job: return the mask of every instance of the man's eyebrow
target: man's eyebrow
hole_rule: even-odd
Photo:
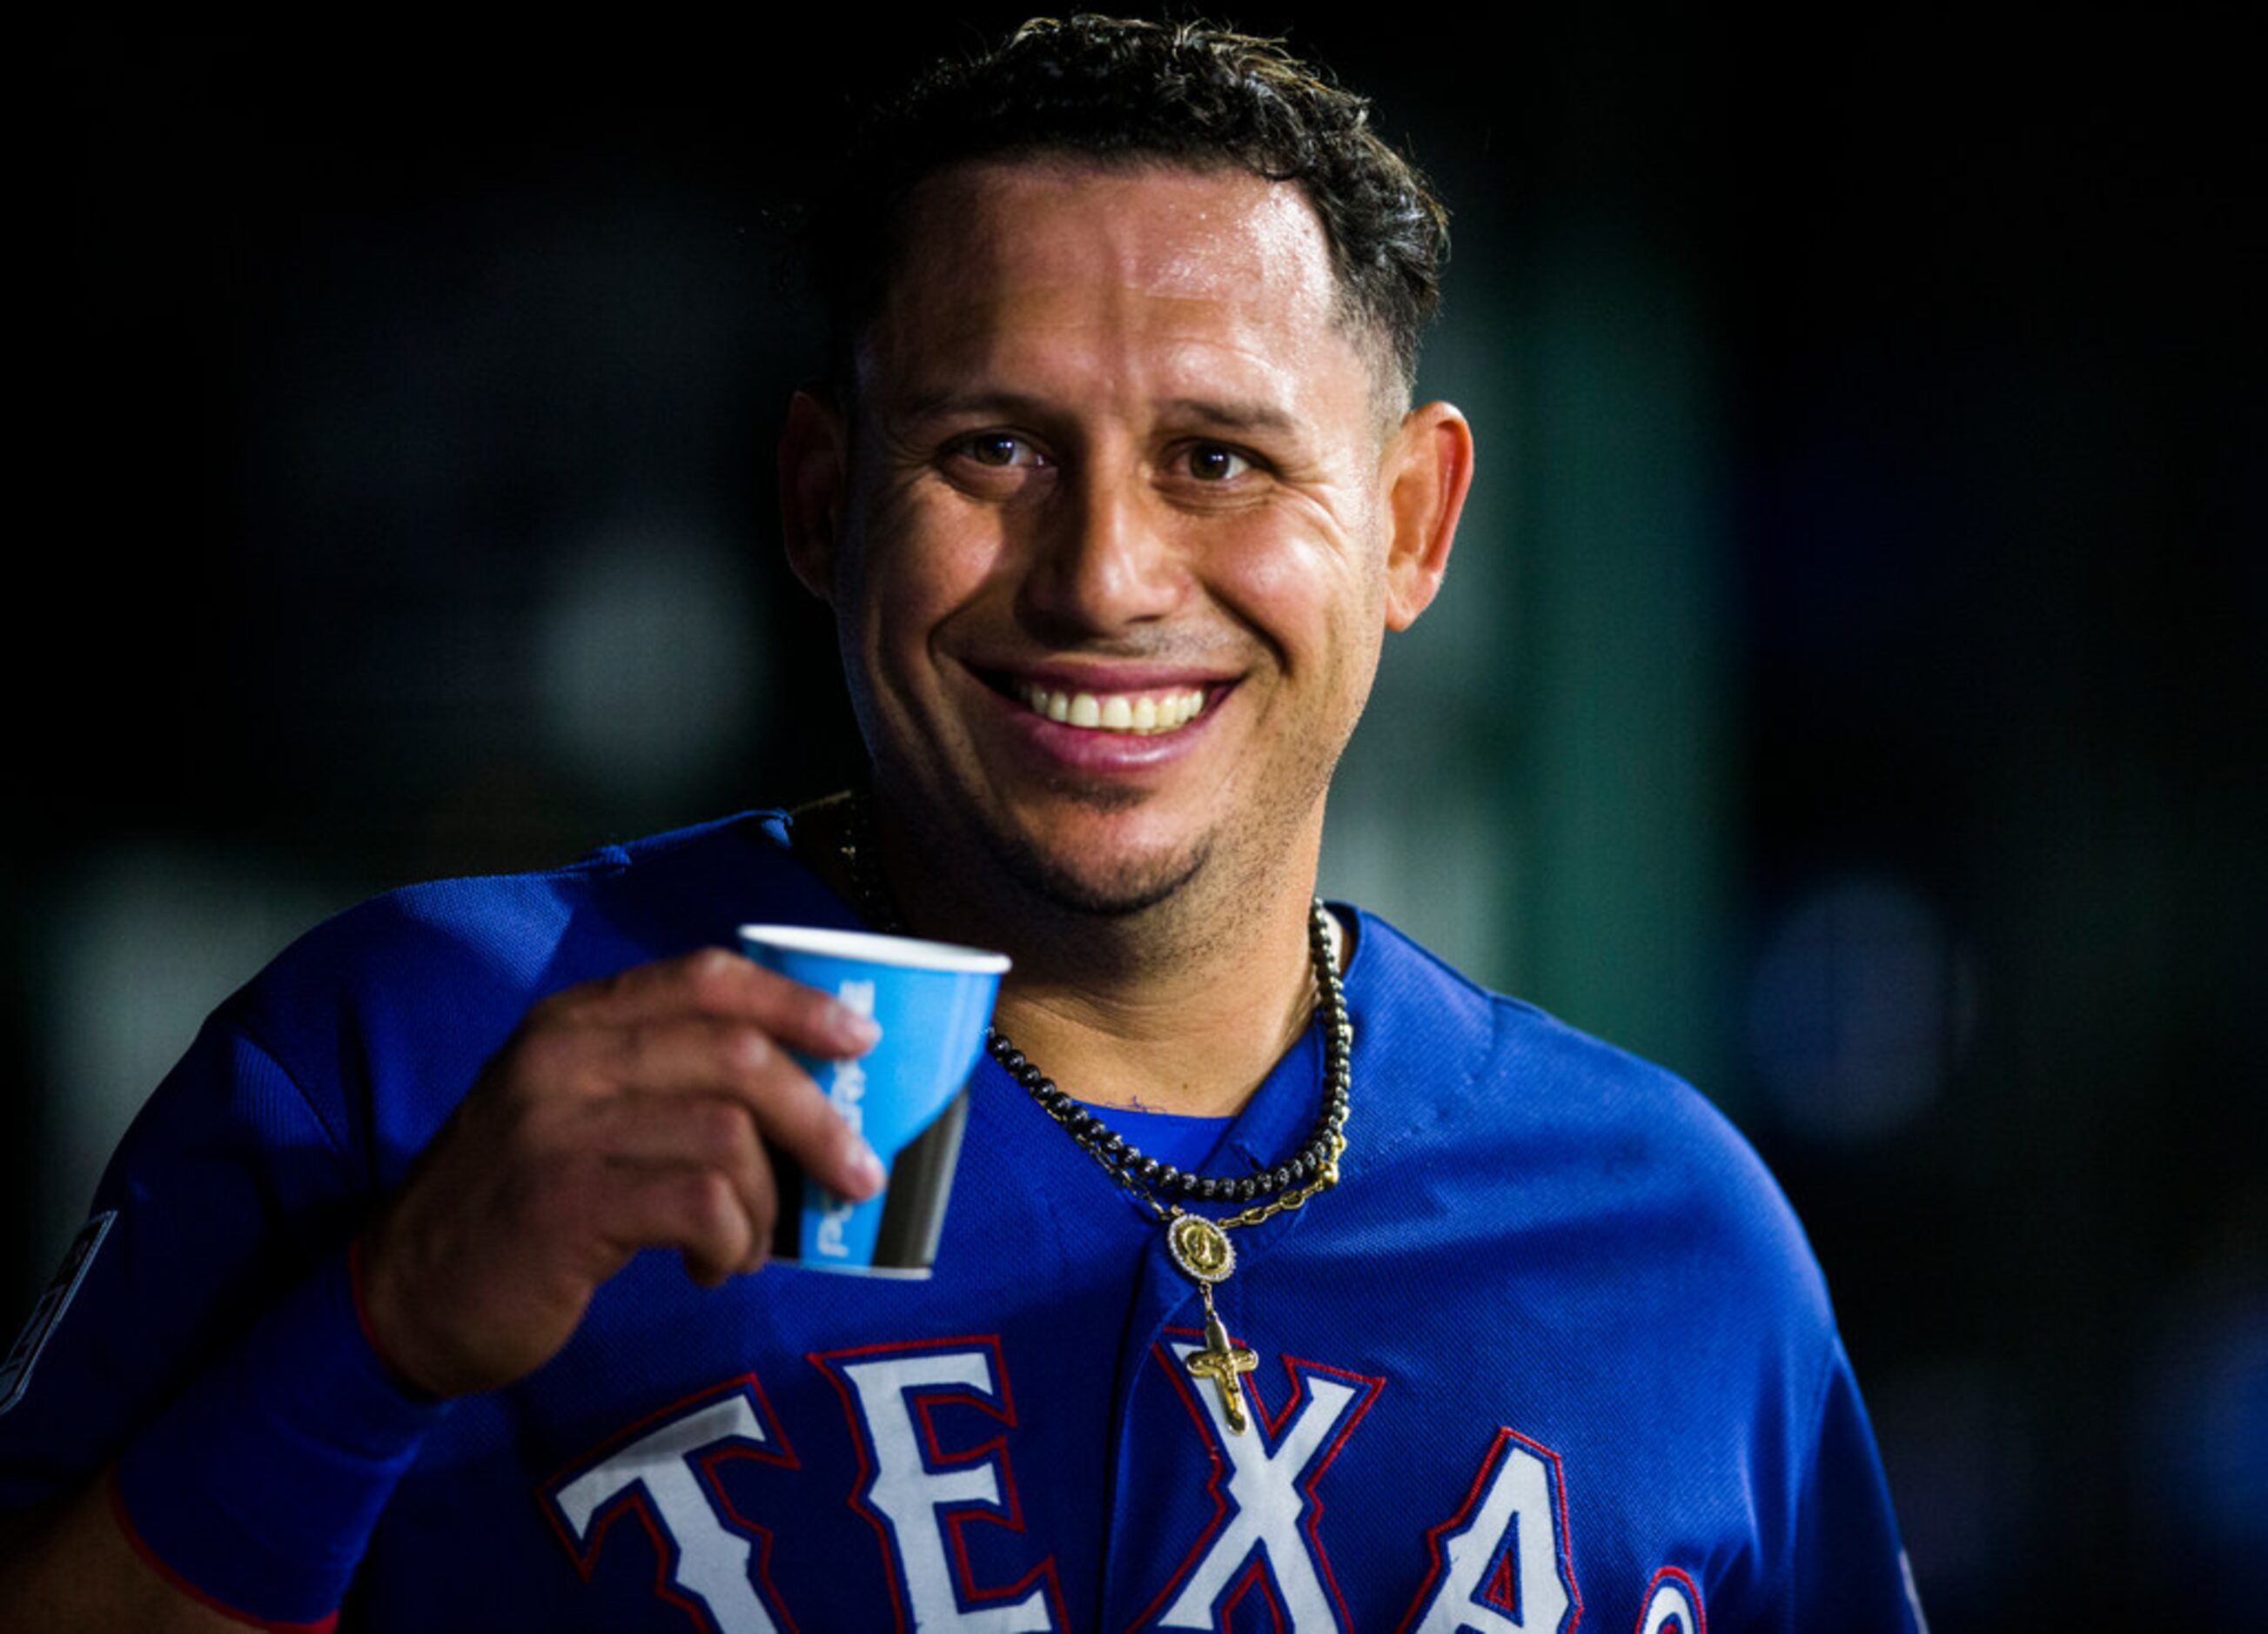
[[[1004,390],[968,389],[949,386],[914,394],[895,406],[896,416],[909,419],[944,416],[977,416],[1016,419],[1033,419],[1044,412],[1044,400],[1027,394]]]
[[[1168,399],[1160,408],[1173,416],[1241,432],[1268,431],[1284,435],[1302,430],[1302,420],[1285,407],[1265,400],[1194,398]]]
[[[1027,422],[1046,418],[1055,410],[1047,398],[1005,389],[969,388],[949,385],[912,394],[895,407],[893,417],[911,421],[940,416],[969,416]],[[1157,405],[1161,418],[1235,433],[1293,435],[1304,430],[1305,422],[1288,408],[1264,399],[1193,397],[1186,396],[1165,399]]]

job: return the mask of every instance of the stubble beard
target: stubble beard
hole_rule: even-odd
[[[1201,836],[1180,854],[1163,857],[1116,859],[1101,870],[1082,869],[1072,860],[1049,850],[1027,834],[1001,832],[986,823],[983,837],[1002,871],[1030,894],[1056,909],[1084,916],[1123,920],[1149,911],[1179,895],[1206,868],[1213,852],[1211,835]]]
[[[1035,905],[1071,926],[1083,919],[1099,931],[1128,931],[1139,921],[1143,938],[1163,937],[1189,957],[1208,949],[1241,946],[1276,882],[1277,863],[1297,850],[1292,825],[1270,844],[1251,828],[1226,833],[1209,827],[1184,836],[1173,850],[1098,859],[1047,844],[1041,835],[981,809],[975,824],[976,837],[1002,879]],[[1056,792],[1100,811],[1125,810],[1143,802],[1143,792],[1066,784]],[[1330,762],[1317,767],[1316,799],[1327,786]]]
[[[1145,913],[1179,896],[1205,871],[1214,850],[1213,835],[1201,833],[1169,853],[1110,857],[1085,855],[990,808],[980,799],[963,805],[964,823],[932,820],[934,855],[949,856],[972,841],[994,877],[1044,910],[1069,916],[1122,920]],[[1145,792],[1065,783],[1050,791],[1054,797],[1105,813],[1128,810],[1144,802]],[[959,828],[962,847],[954,846],[947,835]]]

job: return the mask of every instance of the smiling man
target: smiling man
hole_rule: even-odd
[[[819,212],[816,255],[836,322],[832,383],[796,398],[780,453],[789,557],[836,615],[872,787],[803,813],[736,819],[607,851],[555,873],[413,887],[317,930],[218,1013],[124,1145],[70,1262],[0,1375],[0,1495],[24,1507],[0,1594],[9,1627],[295,1626],[440,1627],[1573,1629],[1913,1628],[1880,1468],[1815,1267],[1784,1203],[1739,1137],[1675,1079],[1462,980],[1376,918],[1314,898],[1326,791],[1390,633],[1417,619],[1441,585],[1473,456],[1461,415],[1409,397],[1444,242],[1440,208],[1345,94],[1263,43],[1211,30],[1082,18],[1031,25],[981,60],[941,70],[877,121]],[[745,918],[906,929],[1012,953],[933,1277],[912,1283],[765,1264],[783,1159],[853,1196],[874,1191],[880,1167],[787,1054],[854,1058],[874,1037],[857,1015],[710,946]]]
[[[806,584],[836,607],[854,705],[871,754],[886,872],[912,923],[990,938],[1018,956],[1010,1028],[1089,1100],[1209,1113],[1235,1110],[1306,1018],[1313,996],[1304,953],[1328,781],[1366,698],[1385,631],[1414,621],[1440,584],[1472,461],[1469,431],[1447,404],[1403,412],[1407,390],[1366,316],[1348,312],[1329,241],[1301,188],[1241,169],[1054,156],[957,165],[920,185],[903,226],[919,276],[897,279],[860,332],[843,408],[806,395],[794,404],[783,455],[791,556]],[[1144,1010],[1137,1041],[1089,1011]]]
[[[1288,898],[1296,946],[1329,770],[1366,696],[1384,625],[1414,619],[1438,584],[1470,461],[1469,438],[1454,410],[1433,404],[1402,424],[1381,416],[1371,349],[1336,319],[1336,280],[1322,224],[1298,189],[1250,174],[1053,159],[966,165],[926,184],[908,212],[925,275],[897,282],[859,345],[849,425],[807,398],[798,405],[786,460],[799,506],[790,548],[807,584],[839,601],[856,701],[886,808],[1010,870],[1021,891],[1086,913],[1124,914],[1167,903],[1197,923],[1228,909],[1225,881],[1251,902]],[[962,918],[993,900],[1000,882],[988,879],[949,911]],[[828,520],[843,501],[848,556]]]

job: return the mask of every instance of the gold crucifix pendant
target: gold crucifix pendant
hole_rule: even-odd
[[[1253,1351],[1232,1345],[1214,1306],[1213,1284],[1225,1280],[1234,1270],[1235,1254],[1225,1230],[1214,1222],[1197,1215],[1176,1212],[1168,1223],[1167,1241],[1172,1258],[1200,1286],[1205,1314],[1205,1346],[1185,1360],[1191,1375],[1211,1381],[1219,1391],[1225,1417],[1231,1432],[1242,1434],[1248,1426],[1241,1399],[1241,1375],[1254,1370],[1258,1361]]]
[[[1186,1358],[1186,1365],[1194,1377],[1211,1380],[1218,1390],[1227,1424],[1232,1433],[1243,1434],[1248,1426],[1241,1399],[1241,1376],[1256,1369],[1258,1361],[1255,1351],[1232,1345],[1214,1306],[1211,1283],[1200,1283],[1205,1310],[1205,1348]]]

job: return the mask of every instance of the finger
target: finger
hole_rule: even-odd
[[[854,1200],[864,1200],[881,1189],[887,1177],[882,1165],[865,1141],[846,1123],[818,1086],[777,1044],[752,1027],[696,1020],[601,1034],[613,1050],[609,1074],[588,1105],[604,1107],[616,1102],[633,1110],[612,1115],[635,1120],[641,1106],[660,1120],[670,1100],[723,1098],[748,1120],[762,1141],[783,1150],[823,1185]],[[644,1138],[670,1142],[679,1135],[659,1123]],[[695,1157],[699,1153],[674,1149],[649,1154]]]
[[[714,1286],[735,1271],[761,1261],[769,1236],[769,1220],[761,1231],[728,1181],[715,1170],[698,1166],[667,1163],[658,1165],[622,1165],[596,1201],[598,1230],[610,1246],[626,1255],[647,1247],[674,1247],[681,1252],[689,1275],[704,1285]]]
[[[732,1186],[754,1229],[760,1251],[736,1269],[753,1270],[761,1261],[761,1245],[769,1240],[778,1207],[778,1186],[749,1109],[739,1100],[721,1096],[615,1098],[591,1104],[582,1136],[607,1155],[609,1181],[620,1168],[636,1169],[666,1165],[709,1168],[723,1175]]]
[[[708,948],[674,959],[641,966],[569,990],[546,1003],[565,1019],[600,1025],[625,1026],[693,1015],[757,1025],[792,1050],[834,1058],[854,1056],[871,1048],[880,1034],[874,1022],[825,993],[793,982],[725,948]]]
[[[762,1137],[787,1150],[821,1181],[850,1196],[863,1198],[881,1188],[882,1167],[865,1141],[843,1119],[802,1067],[771,1039],[755,1027],[701,1019],[608,1034],[615,1052],[612,1075],[601,1086],[650,1099],[674,1094],[723,1095],[744,1106]]]
[[[752,1113],[744,1102],[727,1095],[619,1097],[592,1104],[584,1137],[612,1163],[636,1166],[674,1164],[711,1167],[725,1175],[753,1211],[768,1211],[772,1186],[762,1141]]]
[[[583,1145],[587,1130],[582,1110],[621,1098],[650,1104],[675,1096],[723,1096],[744,1107],[764,1139],[785,1149],[824,1185],[856,1200],[870,1196],[883,1185],[883,1168],[864,1140],[843,1122],[799,1064],[758,1027],[696,1017],[634,1027],[551,1027],[534,1029],[516,1047],[510,1069],[512,1080],[551,1138]]]
[[[744,1090],[742,1099],[750,1108],[765,1144],[790,1157],[822,1186],[854,1201],[865,1201],[882,1189],[887,1177],[883,1165],[867,1142],[843,1117],[811,1078],[798,1071],[791,1078],[767,1078]]]
[[[756,1025],[694,1016],[625,1027],[561,1029],[540,1042],[531,1068],[593,1095],[619,1092],[646,1095],[725,1093],[755,1106],[786,1086],[811,1083],[803,1067],[782,1044]]]

